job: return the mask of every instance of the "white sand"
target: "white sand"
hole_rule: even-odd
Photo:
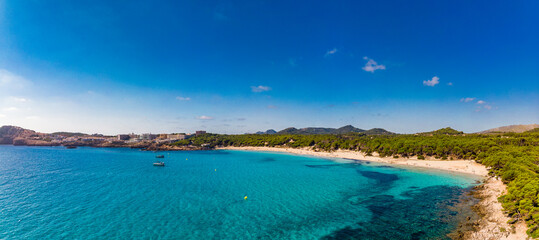
[[[262,147],[225,147],[217,149],[241,150],[256,151],[281,152],[303,155],[307,155],[330,158],[342,158],[360,160],[410,166],[425,168],[429,168],[447,171],[457,172],[482,176],[487,176],[488,171],[484,165],[479,164],[472,160],[419,160],[415,157],[411,158],[396,158],[390,157],[368,156],[360,152],[355,151],[341,150],[330,152],[318,152],[305,148],[300,149],[290,148]]]

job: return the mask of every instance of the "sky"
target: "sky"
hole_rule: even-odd
[[[539,1],[532,1],[377,1],[257,1],[143,1],[71,0],[23,1],[0,0],[0,125],[15,125],[43,132],[68,131],[113,134],[134,132],[138,133],[193,132],[197,130],[231,134],[297,127],[340,127],[349,124],[362,129],[381,128],[400,133],[413,133],[451,127],[469,133],[505,125],[539,123]]]

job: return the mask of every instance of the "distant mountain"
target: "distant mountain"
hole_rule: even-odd
[[[539,124],[529,124],[527,125],[512,125],[499,127],[490,129],[480,132],[481,133],[493,133],[498,132],[505,133],[509,132],[520,133],[524,132],[537,128],[539,128]]]
[[[277,133],[274,129],[270,129],[264,132],[260,131],[255,133],[258,134],[275,134]]]
[[[355,133],[365,132],[365,130],[353,127],[352,125],[348,125],[344,126],[335,130],[334,133],[335,134]]]
[[[417,133],[420,135],[460,135],[464,133],[461,131],[456,130],[449,127],[445,127],[447,128],[444,128],[429,132]]]
[[[392,135],[396,133],[394,133],[381,128],[372,128],[372,129],[362,132],[363,133],[367,135]]]
[[[324,134],[337,134],[358,133],[363,133],[369,135],[380,135],[395,134],[380,128],[374,128],[369,130],[365,130],[354,127],[349,125],[339,128],[331,128],[311,127],[298,129],[293,127],[287,128],[276,133],[279,134],[292,134],[301,135]]]

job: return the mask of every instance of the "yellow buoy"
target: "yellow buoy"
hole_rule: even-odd
[[[186,162],[188,160],[186,157]]]
[[[216,172],[216,169],[215,170]]]
[[[247,200],[248,197],[246,196],[245,195],[244,200]]]

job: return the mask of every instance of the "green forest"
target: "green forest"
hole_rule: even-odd
[[[490,168],[490,173],[500,177],[507,186],[508,193],[498,198],[512,221],[521,220],[526,222],[529,228],[527,233],[534,238],[539,237],[539,131],[533,130],[523,133],[468,134],[448,128],[431,132],[416,134],[372,135],[358,133],[315,135],[257,134],[231,135],[207,134],[176,142],[172,144],[182,146],[205,146],[212,148],[219,146],[254,146],[304,148],[308,147],[316,151],[333,151],[338,149],[360,151],[369,155],[377,152],[380,156],[408,157],[415,156],[419,159],[424,159],[428,156],[442,160],[463,159],[472,159]]]

